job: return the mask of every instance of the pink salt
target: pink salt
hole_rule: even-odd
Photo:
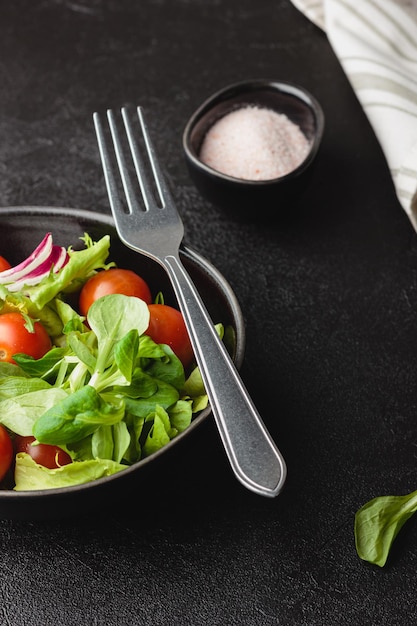
[[[280,177],[290,172],[300,165],[307,155],[310,148],[310,143],[297,125],[289,120],[287,116],[266,108],[261,108],[253,106],[245,106],[226,115],[215,123],[206,134],[200,153],[200,158],[205,164],[222,173],[233,177],[248,180],[268,180]]]

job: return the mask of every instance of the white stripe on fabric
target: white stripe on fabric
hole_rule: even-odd
[[[389,99],[381,103],[385,105],[390,102],[392,96],[395,100],[391,103],[395,106],[397,100],[407,103],[412,107],[416,107],[417,114],[417,89],[414,90],[399,82],[390,78],[372,73],[358,72],[352,72],[350,76],[351,81],[355,89],[365,91],[381,91],[385,92],[384,97]],[[410,108],[410,113],[413,111]]]
[[[382,76],[391,76],[395,80],[400,80],[404,84],[409,86],[411,82],[417,89],[417,70],[414,77],[410,72],[398,68],[394,63],[389,64],[385,63],[378,59],[365,57],[366,56],[343,56],[343,63],[349,75],[355,72],[366,71],[370,73]]]

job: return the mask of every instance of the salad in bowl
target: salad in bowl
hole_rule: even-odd
[[[19,220],[33,222],[34,215],[42,218],[34,232],[34,237],[49,220],[49,228],[28,254],[7,244],[0,248],[0,504],[2,494],[66,490],[109,479],[137,467],[162,451],[186,433],[198,419],[209,414],[208,401],[183,320],[164,276],[145,259],[126,250],[122,254],[116,240],[110,218],[81,211],[21,208],[0,213],[12,227],[13,239]],[[228,285],[211,265],[191,252],[184,249],[190,265],[202,275],[196,280],[215,293],[220,316],[216,321],[216,329],[239,365],[243,349],[238,305]],[[64,244],[65,217],[77,222],[77,237]],[[222,305],[222,298],[229,301],[230,307]]]

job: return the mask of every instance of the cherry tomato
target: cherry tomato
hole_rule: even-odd
[[[15,453],[22,452],[29,454],[36,463],[50,469],[55,469],[68,464],[72,463],[71,457],[60,447],[54,445],[38,443],[32,446],[32,442],[36,439],[32,436],[24,436],[16,435],[14,442]]]
[[[1,272],[7,269],[10,269],[11,267],[10,263],[4,258],[5,257],[0,256],[0,272]]]
[[[150,320],[146,334],[152,338],[155,342],[169,345],[173,351],[180,360],[186,369],[194,359],[193,351],[183,317],[180,311],[168,305],[162,304],[149,304]]]
[[[91,304],[104,295],[119,294],[138,297],[148,304],[152,302],[151,292],[148,285],[141,277],[131,270],[115,268],[110,268],[112,269],[100,271],[89,279],[84,285],[81,290],[79,298],[79,308],[82,315],[86,316]]]
[[[5,361],[14,364],[13,355],[19,353],[23,353],[37,359],[41,358],[51,347],[51,341],[45,329],[40,322],[34,322],[34,332],[29,332],[25,326],[25,318],[18,312],[0,314],[0,362]]]
[[[0,482],[4,478],[12,463],[13,457],[13,445],[12,440],[4,426],[0,424]]]

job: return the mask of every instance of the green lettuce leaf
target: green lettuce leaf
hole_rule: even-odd
[[[91,434],[101,425],[112,425],[124,418],[124,403],[120,401],[118,405],[107,403],[93,387],[86,385],[63,399],[41,415],[33,425],[33,434],[39,442],[58,445],[69,444],[82,439]]]
[[[359,558],[381,567],[385,565],[391,549],[392,544],[404,524],[417,510],[417,490],[409,494],[401,496],[383,496],[372,499],[358,510],[355,516],[355,523],[354,527],[356,548]]]
[[[156,407],[156,411],[153,419],[153,423],[143,446],[143,450],[144,456],[148,456],[165,446],[171,439],[175,435],[173,434],[167,413],[160,407]]]
[[[34,425],[38,419],[68,397],[67,393],[63,389],[50,387],[32,391],[18,395],[16,397],[4,399],[0,402],[0,422],[14,433],[24,436],[29,436],[33,434]]]
[[[53,489],[72,486],[89,482],[107,476],[114,474],[122,470],[126,469],[126,466],[110,460],[102,459],[98,459],[83,461],[77,461],[61,467],[57,469],[49,469],[37,464],[27,453],[20,453],[16,456],[15,479],[15,491],[23,491]]]

